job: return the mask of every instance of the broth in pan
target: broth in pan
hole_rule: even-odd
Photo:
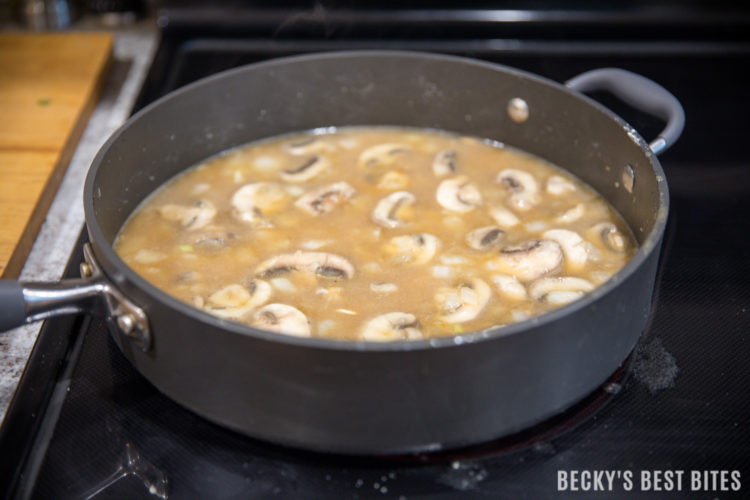
[[[599,194],[568,173],[537,158],[493,142],[431,130],[373,127],[351,127],[272,138],[225,152],[176,176],[144,201],[124,225],[114,247],[127,264],[160,289],[214,315],[284,334],[350,340],[389,341],[448,336],[513,323],[578,299],[622,268],[637,248],[624,222]]]

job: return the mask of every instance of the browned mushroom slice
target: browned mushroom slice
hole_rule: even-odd
[[[468,246],[476,250],[488,250],[498,246],[505,236],[505,231],[496,226],[487,226],[485,227],[479,228],[468,233],[465,240]]]
[[[295,139],[285,144],[285,149],[290,153],[294,155],[304,155],[320,153],[332,150],[335,146],[315,135],[310,135]]]
[[[191,230],[195,230],[203,228],[211,222],[217,214],[217,210],[213,204],[207,200],[197,200],[192,205],[188,206],[172,204],[165,205],[159,208],[159,214],[167,220],[179,222],[185,229]]]
[[[452,174],[456,172],[456,154],[454,150],[444,150],[437,153],[432,162],[432,169],[435,175],[439,177]]]
[[[516,301],[521,301],[528,298],[526,289],[523,284],[518,281],[518,279],[513,276],[501,274],[493,274],[491,279],[498,291],[504,298]]]
[[[360,335],[363,340],[380,342],[408,340],[418,340],[423,338],[419,323],[416,317],[412,314],[401,312],[391,312],[376,317],[369,321],[362,329]]]
[[[204,309],[214,315],[231,319],[238,319],[245,315],[260,305],[266,302],[271,297],[271,287],[267,282],[259,280],[253,280],[246,287],[239,284],[232,284],[224,287],[210,295],[206,301]]]
[[[508,200],[513,208],[524,211],[528,210],[540,202],[538,183],[532,174],[518,169],[505,169],[498,174],[496,181],[512,192]]]
[[[552,175],[547,181],[546,190],[548,194],[555,196],[560,196],[576,191],[576,187],[573,183],[561,176],[557,175]]]
[[[553,229],[544,232],[541,237],[555,241],[560,245],[564,254],[566,262],[571,268],[577,270],[583,267],[586,263],[588,259],[588,248],[589,244],[583,240],[579,234],[571,230],[559,229]]]
[[[265,306],[257,310],[253,315],[251,325],[257,328],[277,333],[300,337],[311,337],[310,323],[304,313],[292,306],[279,303],[273,303]]]
[[[232,209],[232,215],[239,220],[258,227],[271,225],[265,218],[266,215],[280,211],[287,206],[288,200],[288,193],[278,184],[270,182],[259,182],[245,185],[236,191],[232,197],[231,201]]]
[[[223,248],[236,239],[236,235],[234,233],[224,230],[213,230],[215,231],[210,231],[199,234],[192,240],[193,245],[199,249],[203,249],[207,251],[216,250]]]
[[[542,278],[532,283],[529,287],[529,293],[531,297],[538,301],[553,305],[563,305],[579,298],[594,288],[594,285],[585,279],[573,277],[554,277],[550,278]]]
[[[440,240],[436,237],[430,234],[424,233],[417,233],[417,234],[397,236],[392,238],[385,246],[386,252],[394,256],[396,262],[400,263],[423,264],[429,262],[434,256],[440,246]]]
[[[563,263],[563,252],[558,243],[550,240],[531,239],[524,242],[519,245],[504,247],[495,262],[499,271],[511,275],[524,282],[530,281],[560,269]]]
[[[468,178],[464,176],[460,176],[442,181],[437,190],[436,197],[439,204],[443,207],[449,210],[463,213],[471,211],[482,203],[482,198],[480,193],[474,184],[470,182]]]
[[[397,191],[387,196],[379,201],[372,213],[372,220],[383,227],[390,228],[394,228],[404,224],[402,220],[398,218],[397,213],[401,207],[412,204],[417,200],[413,194],[406,191]]]
[[[621,253],[625,251],[627,247],[627,239],[619,230],[616,225],[610,222],[603,222],[595,225],[589,231],[598,236],[599,240],[608,250],[618,253]]]
[[[298,251],[290,253],[286,253],[275,256],[261,263],[255,271],[256,275],[264,278],[268,278],[293,271],[300,271],[312,273],[321,277],[350,279],[354,274],[354,266],[345,258],[334,254],[322,252],[310,252]]]
[[[410,150],[406,145],[391,143],[386,143],[373,146],[363,151],[358,158],[358,165],[361,167],[371,168],[377,166],[386,166],[394,163],[400,154],[405,153]]]
[[[339,182],[316,189],[305,194],[298,198],[294,205],[313,215],[321,215],[329,212],[352,197],[357,192],[352,186],[345,182]]]
[[[445,287],[439,289],[435,296],[435,301],[440,312],[440,318],[444,321],[450,323],[461,323],[473,320],[477,317],[487,304],[491,295],[491,290],[488,284],[479,278],[473,278],[453,288]]]
[[[299,165],[293,168],[285,170],[280,172],[280,175],[283,180],[288,182],[299,183],[307,181],[317,176],[322,173],[330,167],[330,162],[326,159],[320,156],[314,156],[304,161]]]

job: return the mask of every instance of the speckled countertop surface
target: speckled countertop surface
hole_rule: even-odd
[[[67,171],[19,278],[28,281],[52,281],[60,278],[84,222],[82,198],[84,180],[88,169],[97,151],[105,141],[128,117],[153,57],[157,43],[157,30],[149,25],[137,25],[114,31],[113,63],[102,94],[68,167]],[[38,323],[21,327],[0,336],[0,420],[4,416],[42,325]]]

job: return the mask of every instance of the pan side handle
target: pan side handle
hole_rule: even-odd
[[[144,311],[129,300],[103,275],[95,261],[90,247],[87,243],[84,247],[85,263],[80,264],[83,278],[65,280],[58,282],[22,282],[11,280],[0,280],[0,333],[21,325],[62,315],[81,313],[89,313],[109,319],[118,330],[144,351],[148,351],[151,346],[151,337],[148,319]]]
[[[662,132],[648,145],[652,152],[657,155],[663,152],[676,142],[683,130],[685,122],[685,115],[682,105],[674,95],[657,83],[643,76],[618,68],[602,68],[583,73],[565,82],[567,88],[581,93],[599,90],[608,91],[626,103],[639,110],[662,119],[667,123]]]

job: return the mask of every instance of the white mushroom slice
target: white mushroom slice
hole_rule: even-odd
[[[254,280],[249,283],[247,287],[237,284],[229,285],[215,292],[208,297],[204,309],[214,315],[225,318],[236,319],[240,318],[265,302],[270,298],[272,292],[271,287],[267,282],[260,280]]]
[[[439,177],[455,173],[456,171],[456,154],[454,150],[444,150],[437,153],[434,158],[432,164],[432,169],[435,175]]]
[[[195,237],[192,241],[197,248],[210,251],[211,250],[219,250],[232,242],[237,237],[234,233],[221,229],[210,231],[198,234]]]
[[[407,152],[409,149],[406,145],[391,143],[386,143],[373,146],[364,150],[360,155],[358,159],[358,166],[371,168],[370,167],[390,165],[395,162],[400,154]]]
[[[275,256],[261,263],[255,271],[258,276],[265,278],[273,277],[290,271],[302,271],[329,278],[351,278],[354,274],[354,266],[345,258],[331,253],[298,251],[290,253],[286,253]]]
[[[311,191],[298,198],[294,205],[313,215],[321,215],[329,212],[352,197],[357,192],[354,188],[346,182],[338,182]]]
[[[521,170],[513,169],[505,169],[500,172],[496,178],[496,182],[500,183],[511,191],[509,202],[515,209],[524,211],[529,209],[538,204],[540,200],[538,190],[538,183],[532,174]]]
[[[526,289],[523,284],[518,281],[518,279],[513,276],[501,274],[493,274],[491,279],[497,289],[502,296],[508,299],[516,301],[521,301],[528,298]]]
[[[588,253],[587,244],[579,234],[573,231],[564,229],[553,229],[544,232],[541,237],[551,240],[556,241],[561,247],[568,265],[573,269],[579,269],[585,265],[588,259]]]
[[[547,180],[546,189],[547,193],[554,196],[561,196],[571,192],[574,192],[576,189],[575,185],[571,182],[563,177],[558,175],[553,175]]]
[[[392,293],[398,291],[398,286],[393,283],[382,282],[384,283],[370,283],[370,289],[375,292],[380,293]]]
[[[235,192],[231,200],[232,208],[232,215],[239,220],[258,227],[271,225],[263,217],[268,214],[279,211],[285,207],[287,202],[288,196],[284,189],[278,184],[269,182],[260,182],[248,184],[243,186]]]
[[[562,305],[573,301],[582,296],[593,289],[594,285],[585,279],[573,277],[555,277],[553,278],[542,278],[532,283],[529,287],[529,293],[533,299],[542,302],[553,305]]]
[[[285,149],[290,153],[294,155],[305,155],[319,153],[332,150],[333,149],[333,145],[325,141],[314,135],[295,140],[286,144]]]
[[[438,203],[443,207],[449,210],[464,213],[472,210],[481,204],[482,198],[480,193],[474,184],[470,182],[468,178],[464,176],[460,176],[442,181],[438,188],[436,195]]]
[[[440,246],[440,240],[431,234],[423,233],[393,237],[385,247],[385,251],[395,256],[396,262],[401,262],[415,264],[423,264],[429,262],[434,256]]]
[[[435,301],[440,312],[440,318],[444,321],[450,323],[461,323],[469,321],[477,317],[486,305],[491,295],[491,290],[488,284],[479,278],[474,278],[454,288],[443,287],[438,290],[435,296]]]
[[[405,224],[402,220],[397,217],[398,210],[405,205],[411,205],[416,201],[416,197],[412,193],[405,191],[397,191],[387,196],[379,201],[372,213],[372,220],[383,227],[390,228],[394,228]]]
[[[193,205],[189,206],[171,204],[165,205],[159,208],[159,214],[167,220],[179,222],[185,229],[192,230],[200,229],[209,224],[217,214],[217,210],[213,204],[207,200],[197,200]]]
[[[301,337],[311,337],[311,328],[306,316],[299,310],[289,305],[278,303],[271,303],[259,309],[253,314],[251,325],[260,329],[278,333]]]
[[[293,168],[281,171],[280,175],[283,180],[289,182],[298,183],[307,181],[317,176],[322,173],[330,167],[330,162],[326,159],[320,156],[313,156],[300,164],[300,165]]]
[[[521,281],[527,282],[558,270],[563,265],[563,252],[558,243],[550,240],[531,239],[516,246],[502,248],[501,253],[495,261],[497,270],[514,276]]]
[[[487,226],[485,227],[479,228],[468,233],[465,239],[468,246],[476,250],[488,250],[498,246],[505,236],[505,231],[496,226]]]
[[[569,224],[574,222],[580,219],[585,213],[585,207],[583,203],[580,203],[575,206],[567,210],[557,217],[556,220],[558,223],[565,224]]]
[[[489,214],[499,227],[506,229],[511,228],[517,225],[520,221],[516,215],[508,209],[504,207],[500,206],[494,206],[489,209]]]
[[[627,239],[612,222],[603,222],[595,225],[589,230],[598,236],[603,245],[608,249],[614,252],[620,253],[624,252],[627,246]]]
[[[408,340],[418,340],[423,338],[419,323],[416,317],[412,314],[401,312],[391,312],[376,317],[370,320],[362,329],[360,335],[363,340],[381,342]]]
[[[377,188],[385,190],[400,190],[406,188],[410,184],[409,178],[402,170],[391,170],[383,175],[377,185]]]

